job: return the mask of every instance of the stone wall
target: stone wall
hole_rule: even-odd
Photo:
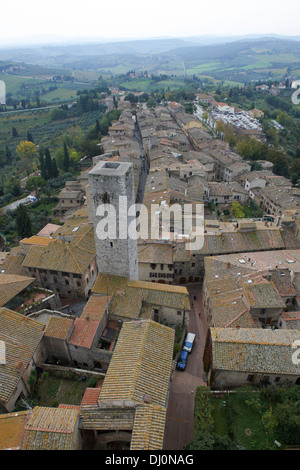
[[[240,387],[246,385],[255,385],[264,384],[268,383],[277,385],[290,384],[288,385],[295,384],[300,375],[299,376],[280,374],[280,371],[276,374],[272,374],[268,373],[265,374],[259,373],[232,371],[221,370],[217,370],[210,373],[210,384],[211,388],[215,390],[219,390],[235,388]]]
[[[135,204],[135,191],[133,171],[133,166],[131,163],[107,162],[103,161],[98,163],[89,173],[90,200],[91,200],[90,218],[92,218],[95,232],[95,239],[98,268],[100,272],[127,277],[134,280],[138,280],[138,268],[137,241],[125,233],[118,232],[121,219],[129,224],[135,220],[135,214],[128,220],[128,209]],[[116,224],[114,237],[110,236],[104,240],[99,234],[99,227],[103,219],[107,220],[110,227],[114,227],[114,223]],[[99,214],[99,209],[103,208],[105,204],[112,206],[115,210],[108,214]],[[127,204],[124,208],[120,207],[121,197],[127,198]]]

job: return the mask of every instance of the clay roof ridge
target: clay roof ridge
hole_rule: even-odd
[[[235,321],[247,312],[249,311],[246,309],[242,312],[228,323],[224,328],[226,328],[230,326]]]

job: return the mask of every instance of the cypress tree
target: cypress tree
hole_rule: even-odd
[[[25,206],[23,204],[19,204],[19,205],[16,210],[16,218],[17,230],[20,237],[23,238],[30,237],[32,234],[32,225],[31,220]]]
[[[57,178],[58,176],[58,170],[56,160],[54,157],[52,160],[52,170],[53,178]]]
[[[46,148],[45,153],[45,165],[46,173],[47,177],[46,178],[47,180],[53,178],[53,168],[51,156],[48,148]]]
[[[47,174],[46,170],[45,161],[44,157],[42,153],[40,153],[39,158],[39,168],[41,172],[41,177],[46,180],[47,180]]]
[[[98,119],[96,120],[95,129],[95,133],[98,138],[100,135],[100,124]]]
[[[63,164],[62,166],[63,170],[68,171],[70,165],[69,154],[68,148],[66,143],[64,143],[64,157]]]
[[[29,132],[27,132],[27,141],[34,142],[32,134]]]
[[[8,146],[6,146],[5,153],[5,155],[7,163],[10,163],[10,161],[12,157],[11,151],[10,150]]]

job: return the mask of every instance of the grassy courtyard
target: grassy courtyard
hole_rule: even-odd
[[[32,396],[27,399],[25,404],[22,400],[17,403],[16,411],[26,409],[26,404],[32,408],[36,406],[53,407],[57,407],[61,404],[80,406],[86,388],[92,388],[98,385],[99,379],[95,378],[89,378],[85,376],[84,371],[82,371],[82,375],[78,375],[70,372],[44,372],[40,377],[33,373],[31,374],[32,382],[31,381]]]
[[[65,404],[76,405],[80,405],[83,396],[86,388],[86,383],[79,378],[79,380],[75,380],[63,378],[56,377],[50,374],[42,384],[38,386],[38,394],[40,398],[40,406],[57,406],[62,403]]]
[[[198,387],[195,396],[194,427],[194,439],[184,447],[189,450],[270,450],[283,449],[287,447],[300,448],[300,386],[282,385],[283,386],[269,385],[257,388],[248,386],[236,389],[231,392],[222,392],[212,393],[208,387]]]
[[[260,411],[246,404],[242,392],[235,394],[228,394],[212,398],[212,402],[214,406],[213,417],[214,415],[214,429],[216,433],[224,436],[228,436],[235,441],[239,443],[239,445],[248,450],[258,450],[277,449],[273,441],[277,438],[265,429],[262,422],[262,417]]]

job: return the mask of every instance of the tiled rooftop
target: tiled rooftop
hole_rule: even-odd
[[[100,388],[86,388],[84,395],[81,402],[81,406],[94,405],[95,407],[98,403],[98,400],[100,392]]]
[[[88,226],[88,229],[82,233],[78,231],[78,233],[74,232],[73,237],[71,241],[56,240],[52,240],[47,247],[31,246],[23,262],[23,266],[41,269],[83,274],[94,259],[96,255],[94,237],[94,231],[92,226]]]
[[[23,450],[72,450],[73,433],[77,431],[77,422],[79,414],[79,409],[40,407],[35,407],[25,427],[24,439],[22,447]]]
[[[84,318],[76,318],[74,324],[74,328],[67,342],[75,346],[80,346],[86,348],[91,348],[96,333],[99,325],[99,321],[83,319]]]
[[[186,287],[140,281],[129,281],[128,279],[116,276],[111,276],[100,274],[95,283],[93,289],[93,293],[102,294],[101,296],[109,299],[112,294],[113,296],[109,306],[109,314],[130,319],[139,319],[142,306],[147,305],[160,305],[172,308],[190,310],[189,295]],[[97,300],[94,301],[96,306]]]
[[[5,403],[9,400],[13,392],[23,373],[27,367],[38,345],[42,338],[43,332],[43,325],[40,323],[22,315],[4,308],[0,308],[0,340],[5,342],[6,350],[6,364],[0,364],[0,399]]]
[[[204,245],[198,252],[204,256],[208,256],[219,255],[223,253],[227,253],[252,252],[271,249],[284,249],[285,245],[279,230],[272,229],[268,230],[263,229],[250,232],[240,232],[235,230],[216,233],[208,233],[204,234]],[[185,243],[177,243],[175,247],[173,257],[174,261],[188,261],[190,257],[190,252],[186,248]]]
[[[166,406],[170,376],[172,364],[174,336],[174,330],[152,321],[124,322],[100,394],[99,403],[104,403],[113,400],[131,400],[137,403],[144,403],[145,394],[151,396],[151,404]]]
[[[8,413],[0,415],[0,450],[20,450],[22,442],[24,431],[25,426],[32,412],[33,411],[25,411],[21,412]]]
[[[166,409],[162,407],[154,405],[143,405],[137,407],[134,422],[130,450],[162,450],[163,446],[165,426],[166,416]]]
[[[251,328],[258,327],[257,323],[249,312],[243,300],[238,293],[232,294],[225,293],[212,297],[210,301],[211,305],[212,317],[212,323],[214,327],[234,327]]]
[[[12,274],[0,273],[0,306],[4,306],[12,299],[19,294],[33,283],[36,280],[33,278],[22,276]]]
[[[277,329],[277,330],[257,328],[258,329],[246,328],[211,328],[213,359],[213,366],[214,370],[241,371],[252,373],[266,373],[299,375],[299,365],[293,364],[292,355],[295,350],[292,347],[293,342],[300,339],[300,330]]]
[[[109,296],[113,295],[116,291],[121,290],[129,283],[129,279],[119,276],[114,276],[107,274],[103,273],[99,273],[92,289],[93,293]]]
[[[134,407],[124,407],[123,403],[119,407],[111,406],[100,407],[97,405],[82,405],[80,415],[80,429],[88,429],[112,431],[121,430],[126,430],[131,431],[133,427],[135,411]]]
[[[81,315],[81,319],[82,318],[93,320],[101,321],[104,316],[105,316],[112,297],[112,296],[101,295],[93,293],[87,302]]]
[[[285,304],[281,298],[277,290],[273,284],[267,281],[253,284],[244,284],[243,289],[250,303],[251,307],[259,309],[266,308],[272,308],[277,309],[284,308]]]
[[[44,236],[33,236],[29,238],[25,238],[20,241],[21,244],[30,245],[46,246],[49,244],[50,240],[51,239]]]
[[[158,243],[147,243],[138,245],[138,261],[143,263],[172,264],[173,262],[173,252],[172,245],[168,244]]]
[[[46,337],[50,337],[60,339],[67,340],[70,335],[72,330],[73,330],[74,320],[73,320],[69,318],[63,318],[56,316],[50,316],[50,317],[46,325],[44,335]]]
[[[50,237],[56,230],[60,228],[60,225],[50,223],[43,227],[43,228],[37,235],[37,236]]]

